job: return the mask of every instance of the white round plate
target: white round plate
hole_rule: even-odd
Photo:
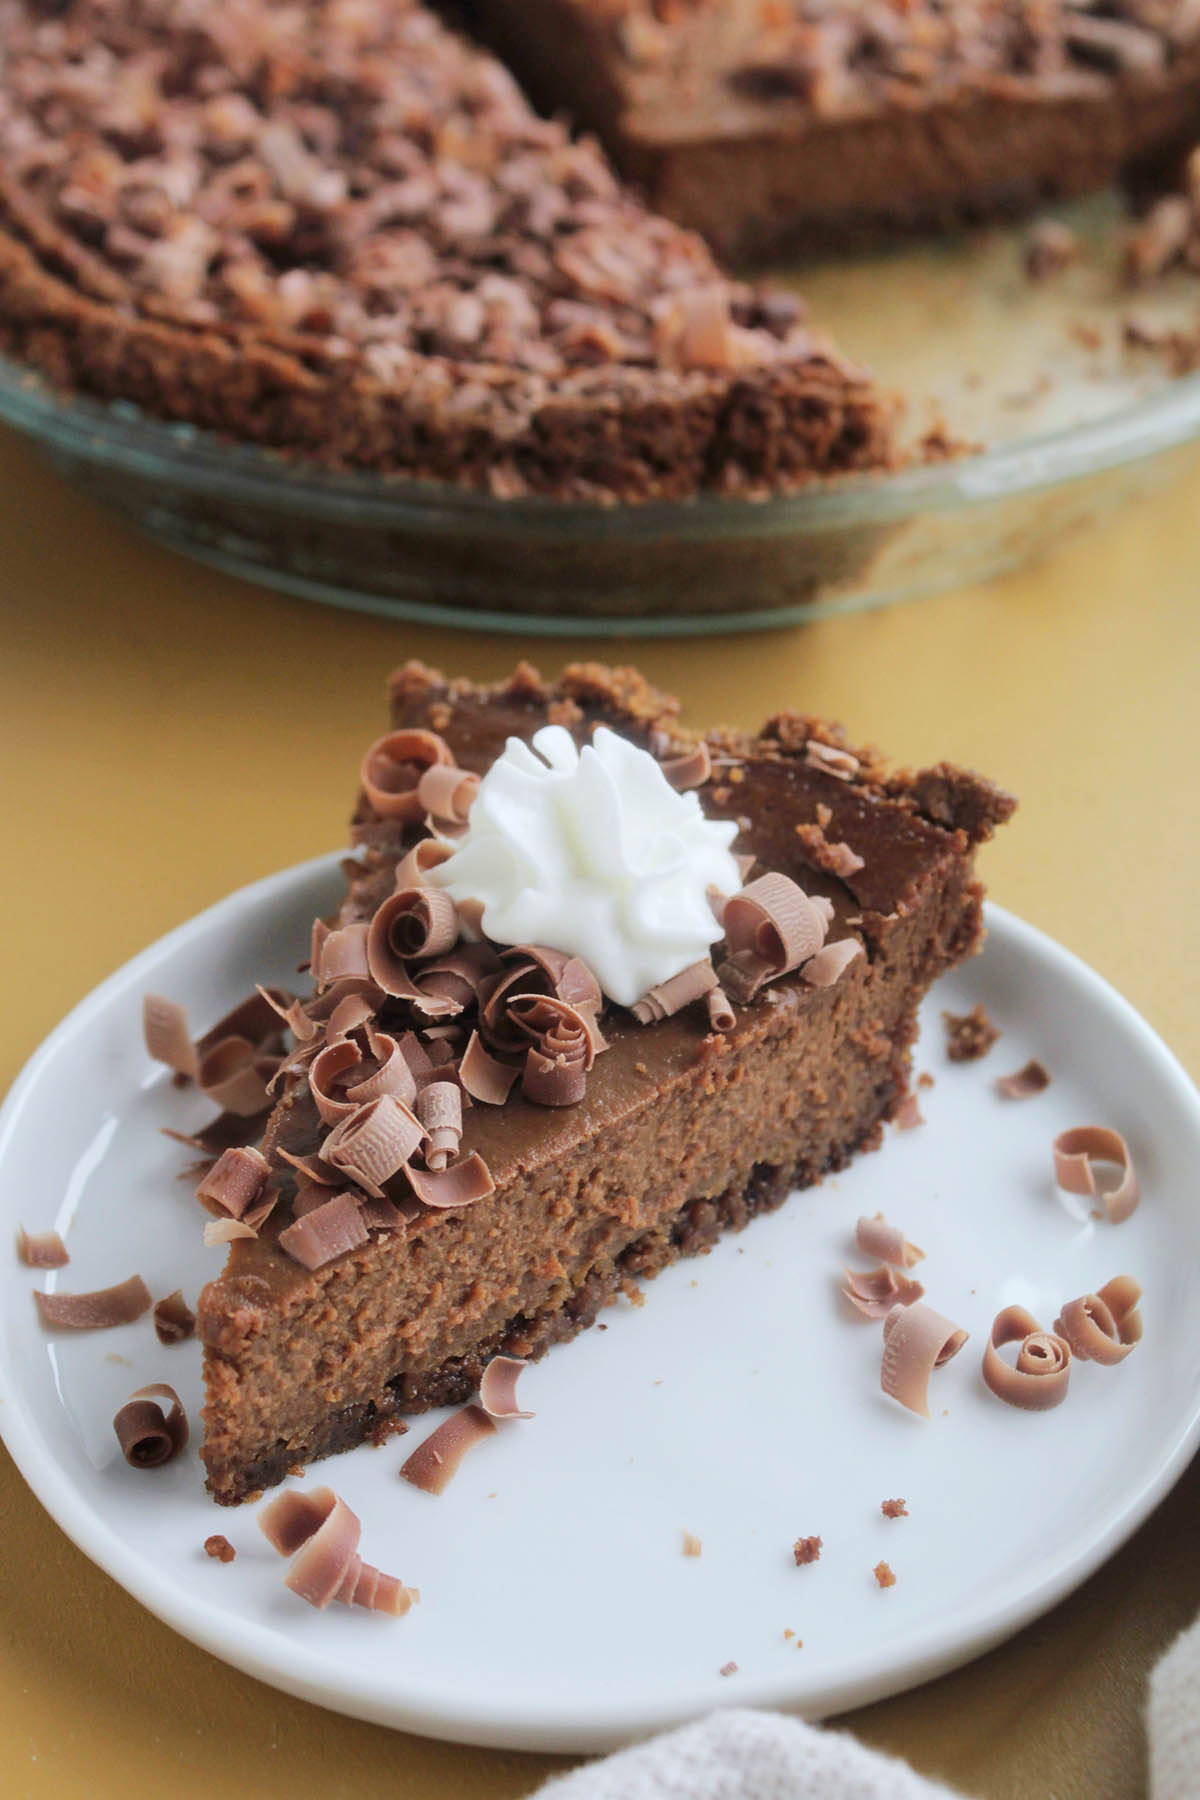
[[[1149,1027],[1094,972],[1026,925],[992,908],[987,948],[930,996],[915,1066],[934,1075],[918,1130],[888,1132],[884,1148],[652,1283],[644,1308],[621,1303],[594,1329],[524,1373],[521,1399],[537,1412],[474,1449],[442,1497],[430,1497],[397,1478],[400,1462],[438,1417],[416,1419],[408,1437],[319,1464],[304,1479],[333,1484],[363,1520],[363,1556],[421,1589],[421,1602],[401,1621],[336,1607],[317,1614],[282,1587],[283,1568],[247,1508],[218,1510],[206,1496],[195,1444],[201,1395],[199,1346],[160,1347],[148,1318],[112,1332],[50,1335],[39,1326],[30,1291],[57,1281],[1,1257],[0,1416],[7,1445],[42,1504],[85,1552],[162,1620],[224,1660],[283,1689],[352,1715],[465,1742],[543,1750],[600,1750],[723,1704],[775,1706],[821,1716],[900,1690],[972,1657],[1051,1605],[1099,1566],[1168,1491],[1200,1439],[1200,1285],[1200,1095]],[[72,1254],[56,1285],[89,1290],[140,1271],[157,1297],[181,1286],[192,1301],[224,1253],[205,1249],[180,1150],[158,1127],[190,1128],[208,1114],[198,1095],[176,1090],[140,1046],[140,997],[151,988],[183,1000],[204,1026],[259,979],[287,981],[314,914],[331,906],[339,884],[334,857],[286,871],[233,896],[146,951],[83,1002],[31,1060],[0,1114],[0,1216],[5,1230],[59,1228]],[[1144,1284],[1145,1339],[1120,1367],[1076,1366],[1065,1406],[1042,1416],[1006,1409],[982,1385],[979,1361],[992,1316],[1016,1301],[1049,1325],[1061,1303],[1121,1271]],[[933,1378],[928,1423],[879,1393],[880,1328],[851,1314],[836,1289],[858,1215],[882,1210],[929,1253],[918,1269],[929,1303],[970,1330],[968,1346]],[[1139,1212],[1116,1228],[1056,1193],[1049,1144],[1061,1127],[1109,1123],[1127,1135],[1144,1187]],[[155,1378],[177,1386],[195,1427],[188,1453],[159,1471],[133,1472],[119,1457],[110,1419],[132,1389]],[[984,1062],[949,1064],[939,1014],[983,1002],[1004,1035]],[[1054,1078],[1039,1098],[1005,1103],[992,1083],[1037,1054]],[[823,1539],[818,1563],[795,1567],[792,1541],[814,1533]],[[219,1530],[237,1547],[233,1565],[209,1560],[202,1543]],[[884,1519],[880,1502],[904,1497],[909,1517]],[[884,1559],[897,1579],[884,1591],[871,1573]],[[701,1556],[683,1555],[683,1532],[700,1537]]]

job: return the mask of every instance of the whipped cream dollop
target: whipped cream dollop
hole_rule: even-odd
[[[649,990],[705,956],[722,934],[708,899],[710,887],[727,896],[741,888],[739,868],[729,849],[738,826],[705,819],[695,794],[675,792],[652,755],[602,726],[581,752],[565,727],[551,725],[538,730],[530,747],[514,737],[483,779],[470,811],[468,827],[448,859],[429,872],[427,879],[446,889],[457,904],[469,900],[482,904],[482,931],[496,943],[543,945],[584,959],[609,999],[630,1007]]]

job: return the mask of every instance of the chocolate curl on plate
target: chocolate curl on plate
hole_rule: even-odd
[[[420,1122],[407,1105],[390,1094],[368,1102],[339,1122],[321,1145],[320,1156],[376,1198],[383,1195],[383,1184],[399,1172],[422,1143],[424,1132]]]
[[[327,1516],[297,1552],[284,1578],[284,1586],[318,1610],[324,1609],[337,1594],[349,1567],[356,1558],[356,1549],[361,1533],[360,1521],[343,1500],[335,1496],[334,1503]]]
[[[811,985],[820,988],[834,986],[845,971],[863,952],[862,944],[856,939],[846,938],[826,945],[805,963],[801,971],[802,978]]]
[[[1002,1310],[995,1318],[983,1359],[983,1377],[989,1388],[1003,1402],[1024,1410],[1050,1410],[1065,1400],[1069,1381],[1071,1350],[1064,1338],[1043,1330],[1024,1307],[1013,1305]],[[1009,1365],[999,1355],[999,1348],[1012,1342],[1020,1343],[1015,1366]]]
[[[186,1414],[175,1390],[166,1383],[154,1383],[138,1389],[114,1416],[113,1426],[126,1462],[133,1468],[146,1469],[160,1466],[173,1458],[188,1443],[189,1431]],[[158,1402],[162,1398],[170,1401],[170,1411],[166,1415]]]
[[[432,837],[427,837],[419,840],[397,864],[394,884],[396,891],[427,885],[430,872],[449,858],[454,852],[452,846]]]
[[[279,1234],[278,1245],[292,1258],[311,1271],[322,1267],[345,1253],[358,1248],[369,1241],[369,1234],[353,1194],[343,1190],[295,1220]]]
[[[860,1216],[856,1226],[855,1239],[857,1247],[863,1254],[876,1257],[880,1261],[908,1269],[925,1257],[924,1251],[908,1241],[900,1229],[888,1223],[881,1212],[872,1217]]]
[[[443,764],[436,764],[424,771],[417,785],[417,797],[425,813],[441,827],[462,828],[467,824],[471,807],[479,789],[480,779],[476,774]]]
[[[337,1497],[329,1487],[322,1486],[311,1490],[289,1490],[277,1496],[256,1516],[260,1529],[280,1555],[290,1558],[313,1535],[334,1509]]]
[[[124,1282],[106,1289],[77,1294],[34,1292],[34,1299],[43,1324],[49,1328],[79,1330],[106,1329],[135,1321],[151,1308],[153,1298],[140,1275],[133,1275]]]
[[[864,1316],[874,1320],[885,1318],[894,1306],[908,1307],[920,1299],[925,1291],[922,1284],[884,1263],[880,1263],[877,1267],[866,1271],[854,1270],[843,1264],[845,1283],[840,1290],[845,1298]]]
[[[1063,1131],[1054,1139],[1053,1148],[1056,1181],[1066,1192],[1099,1198],[1110,1221],[1115,1224],[1123,1222],[1134,1212],[1140,1199],[1140,1186],[1128,1147],[1123,1137],[1113,1129],[1097,1126],[1084,1126]],[[1099,1186],[1095,1167],[1097,1163],[1114,1165],[1121,1171],[1118,1180],[1104,1188]]]
[[[187,1011],[184,1007],[160,995],[146,994],[143,1000],[143,1030],[146,1049],[151,1058],[169,1067],[177,1074],[189,1079],[195,1079],[197,1072],[197,1055],[189,1027]]]
[[[691,1003],[709,994],[718,987],[717,976],[710,959],[704,958],[689,965],[667,980],[650,988],[632,1008],[635,1019],[642,1024],[650,1024],[672,1015]]]
[[[883,1351],[881,1367],[881,1387],[885,1393],[919,1415],[929,1419],[927,1391],[931,1372],[951,1359],[968,1339],[966,1332],[922,1302],[918,1301],[908,1306],[897,1304],[886,1315],[883,1325]]]
[[[420,780],[426,770],[436,765],[453,766],[454,756],[446,742],[434,732],[421,729],[402,729],[385,734],[368,748],[361,766],[362,787],[371,806],[380,817],[396,819],[404,823],[417,823],[426,811],[418,792]]]
[[[726,901],[722,919],[729,955],[717,970],[718,978],[736,1000],[749,1001],[763,985],[798,967],[817,952],[825,940],[832,911],[827,900],[810,898],[798,884],[780,873],[771,872],[750,883]]]
[[[712,771],[712,758],[707,743],[702,740],[691,750],[659,761],[659,767],[672,788],[681,792],[701,787],[710,779]]]
[[[426,1206],[439,1210],[450,1210],[473,1204],[490,1196],[494,1191],[494,1183],[486,1164],[477,1153],[473,1152],[465,1158],[442,1169],[433,1171],[423,1170],[410,1164],[405,1171],[415,1196]]]
[[[240,1147],[224,1151],[196,1188],[196,1197],[208,1211],[241,1221],[262,1197],[269,1175],[269,1165],[259,1149]]]
[[[190,1339],[194,1334],[196,1320],[195,1315],[184,1299],[181,1290],[177,1289],[171,1294],[156,1302],[153,1308],[153,1318],[154,1328],[160,1344],[171,1345]]]
[[[1140,1286],[1131,1276],[1117,1276],[1097,1293],[1084,1295],[1065,1304],[1053,1327],[1054,1333],[1066,1341],[1075,1358],[1109,1366],[1121,1362],[1142,1336],[1142,1321],[1136,1306],[1141,1296]]]
[[[998,1077],[993,1085],[1002,1097],[1009,1099],[1021,1099],[1034,1097],[1044,1091],[1051,1084],[1051,1076],[1041,1061],[1035,1058],[1026,1063],[1022,1068],[1010,1074]]]
[[[412,1452],[400,1469],[400,1476],[427,1493],[441,1494],[460,1465],[467,1451],[495,1431],[495,1424],[481,1406],[469,1405],[446,1420]]]
[[[425,1158],[427,1168],[434,1172],[443,1170],[451,1159],[458,1156],[462,1135],[462,1093],[455,1082],[435,1081],[425,1086],[417,1097],[415,1107],[416,1115],[428,1135]]]
[[[516,1397],[516,1383],[528,1364],[523,1360],[500,1355],[490,1358],[481,1379],[479,1389],[480,1405],[491,1419],[529,1419],[536,1415],[518,1408]]]
[[[503,1106],[520,1071],[516,1066],[502,1063],[485,1051],[477,1030],[473,1030],[459,1064],[458,1075],[463,1088],[475,1100],[487,1105]]]
[[[24,1227],[18,1227],[18,1256],[25,1266],[33,1268],[56,1268],[64,1266],[69,1262],[69,1254],[60,1235],[52,1230],[37,1234],[27,1233]]]

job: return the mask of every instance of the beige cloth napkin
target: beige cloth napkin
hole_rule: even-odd
[[[749,1710],[720,1710],[703,1719],[553,1779],[537,1790],[537,1800],[962,1800],[956,1792],[918,1775],[906,1764],[868,1749],[841,1731],[813,1726],[783,1715]],[[1151,1800],[1200,1800],[1200,1624],[1198,1620],[1164,1656],[1151,1676],[1148,1719]]]

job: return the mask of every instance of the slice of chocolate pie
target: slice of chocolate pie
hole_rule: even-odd
[[[229,1150],[202,1186],[209,1205],[253,1221],[198,1304],[207,1386],[204,1458],[216,1499],[240,1502],[306,1461],[387,1433],[403,1415],[470,1396],[494,1354],[536,1358],[589,1323],[618,1294],[880,1142],[882,1125],[905,1094],[918,1003],[935,976],[978,948],[982,915],[972,853],[1015,804],[987,781],[947,766],[890,776],[874,753],[849,750],[839,729],[787,713],[755,736],[683,733],[673,703],[631,671],[578,664],[549,686],[526,666],[496,688],[478,688],[409,663],[391,680],[392,730],[368,751],[353,829],[358,850],[339,915],[313,930],[314,997],[290,1011],[296,1041],[260,1151]]]

